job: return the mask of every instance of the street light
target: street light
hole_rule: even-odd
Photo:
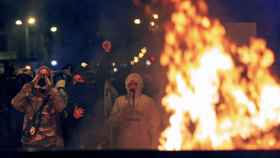
[[[118,69],[116,68],[113,69],[114,72],[118,72]]]
[[[23,24],[22,20],[16,20],[15,24],[18,26],[22,25]]]
[[[36,19],[33,17],[29,17],[26,22],[24,22],[21,20],[16,20],[15,24],[18,26],[24,25],[22,26],[24,26],[25,34],[25,52],[27,57],[31,56],[30,55],[30,43],[29,26],[27,25],[34,25],[36,23]]]
[[[134,19],[134,23],[138,25],[141,24],[141,20],[139,18],[135,18],[137,19]]]
[[[52,60],[51,63],[52,66],[57,66],[58,64],[59,63],[55,60]]]
[[[155,22],[153,21],[150,22],[151,27],[155,26]]]
[[[146,65],[149,66],[152,64],[150,60],[146,60]]]
[[[88,63],[84,62],[82,62],[81,65],[82,68],[86,68],[88,65]]]
[[[140,52],[138,56],[139,58],[143,58],[145,54],[141,52]]]
[[[36,19],[34,17],[30,17],[31,18],[28,18],[27,22],[29,23],[27,24],[34,25],[36,23]]]
[[[31,70],[33,68],[29,65],[26,65],[25,68],[27,70]]]
[[[138,63],[139,62],[139,58],[138,57],[134,57],[134,61],[133,59],[134,63]]]
[[[159,15],[157,14],[153,14],[153,18],[155,19],[159,19]]]
[[[143,48],[142,47],[140,51],[144,54],[146,54],[148,50],[146,49],[148,48],[144,47]]]
[[[50,28],[50,31],[53,32],[53,33],[58,31],[58,28],[55,26],[54,26]]]

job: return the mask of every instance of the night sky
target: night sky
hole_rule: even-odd
[[[72,62],[97,57],[98,53],[102,53],[100,46],[103,40],[109,39],[113,44],[113,50],[117,55],[126,54],[129,56],[135,52],[138,45],[145,44],[148,38],[157,38],[149,36],[146,30],[135,28],[131,22],[135,16],[144,17],[144,9],[133,4],[132,0],[39,0],[0,0],[0,30],[14,23],[15,19],[24,17],[31,15],[38,17],[41,31],[46,32],[51,25],[55,25],[59,27],[59,32],[52,38],[52,47],[51,51],[53,58],[62,59],[66,62]],[[280,0],[208,0],[210,15],[219,18],[225,22],[257,22],[258,36],[268,39],[269,46],[278,52],[279,34]],[[157,0],[138,0],[145,5]],[[164,11],[164,7],[160,7],[155,9]],[[157,48],[155,51],[159,51]]]

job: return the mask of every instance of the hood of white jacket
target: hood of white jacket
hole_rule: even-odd
[[[127,92],[128,93],[129,93],[128,84],[132,81],[136,82],[137,83],[137,87],[135,93],[136,96],[140,96],[142,93],[142,92],[144,85],[142,77],[137,73],[131,73],[131,75],[130,73],[126,79],[125,84],[125,85]]]

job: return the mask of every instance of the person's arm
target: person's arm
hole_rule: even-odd
[[[57,111],[55,112],[62,112],[64,109],[66,105],[65,104],[64,98],[63,98],[56,88],[52,88],[50,93],[50,97],[52,104],[53,105],[55,110]]]
[[[111,88],[112,96],[114,99],[118,97],[119,95],[119,94],[116,88],[112,85],[111,84]]]
[[[61,96],[64,100],[65,105],[67,108],[68,100],[68,96],[64,88],[57,88],[57,89]]]
[[[32,91],[32,86],[29,82],[28,84],[25,84],[17,95],[12,99],[11,104],[15,109],[21,112],[25,112],[26,106],[26,104],[29,104],[28,99],[30,98],[27,98],[31,95]]]
[[[62,113],[62,116],[64,120],[69,119],[70,116],[71,118],[73,111],[74,107],[72,107],[72,103],[68,100],[70,100],[67,93],[64,88],[57,88],[60,94],[63,98],[64,99],[65,107],[61,113]]]
[[[63,121],[66,125],[67,126],[72,129],[75,129],[78,125],[80,121],[80,120],[75,118],[74,115],[75,104],[74,104],[70,98],[68,99],[68,103],[67,105],[63,111],[64,115],[63,117]]]
[[[63,118],[66,119],[74,119],[73,116],[74,106],[75,108],[74,103],[73,104],[71,100],[68,96],[67,106],[64,108],[63,112],[65,117]]]
[[[108,123],[112,125],[110,126],[115,126],[119,125],[121,117],[121,100],[122,98],[120,97],[118,98],[117,98],[114,104],[108,120]]]

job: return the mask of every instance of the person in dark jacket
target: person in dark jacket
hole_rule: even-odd
[[[65,138],[66,148],[71,149],[84,149],[87,143],[88,138],[91,130],[91,126],[93,121],[93,107],[95,99],[94,94],[94,90],[92,85],[88,83],[85,76],[80,73],[73,74],[72,82],[66,86],[66,91],[68,99],[68,104],[65,110],[66,116],[64,122],[63,120]]]
[[[51,70],[44,66],[39,68],[38,72],[31,83],[25,84],[17,95],[13,98],[11,103],[14,108],[19,111],[25,113],[24,117],[23,132],[21,141],[24,149],[31,150],[36,150],[55,149],[63,147],[63,140],[61,134],[60,124],[58,120],[59,112],[63,111],[65,104],[63,99],[59,94],[58,90],[53,87],[52,82]]]

